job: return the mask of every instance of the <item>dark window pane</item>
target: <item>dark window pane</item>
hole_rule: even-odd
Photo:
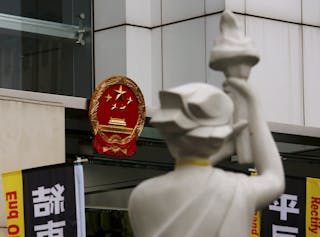
[[[75,43],[76,40],[55,37],[3,29],[0,24],[0,87],[5,88],[57,94],[77,96],[90,98],[92,89],[92,78],[91,69],[92,65],[91,44],[91,32],[87,32],[85,36],[86,45],[82,46]],[[83,21],[83,25],[90,29],[91,15],[90,0],[80,0],[73,2],[70,0],[59,1],[45,0],[9,0],[5,1],[0,1],[0,11],[9,14],[21,15],[38,19],[60,22],[66,24],[76,21],[76,26],[79,22],[79,14],[83,12],[86,17]],[[69,11],[72,7],[73,12]],[[66,23],[64,19],[68,19]]]
[[[71,24],[72,22],[72,7],[73,1],[69,0],[2,0],[0,3],[0,12],[2,13],[20,16],[31,18],[58,22],[62,23]]]

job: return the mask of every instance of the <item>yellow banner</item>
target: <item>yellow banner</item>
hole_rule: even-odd
[[[320,235],[320,179],[307,177],[306,180],[306,237],[319,237]]]
[[[260,211],[256,211],[254,217],[253,216],[253,221],[251,231],[251,235],[249,236],[254,237],[260,237],[261,227],[261,213]]]
[[[260,237],[261,229],[261,213],[260,211],[256,211],[254,215],[251,230],[251,237]],[[251,169],[253,170],[250,170],[250,175],[253,176],[257,176],[257,173],[255,169]]]
[[[6,173],[2,174],[4,188],[4,192],[6,203],[6,210],[8,229],[8,234],[7,236],[11,237],[15,236],[23,237],[25,236],[24,225],[24,221],[23,190],[22,171],[16,171],[14,172]]]

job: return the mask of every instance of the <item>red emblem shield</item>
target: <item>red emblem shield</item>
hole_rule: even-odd
[[[89,116],[93,132],[95,136],[94,143],[94,147],[98,153],[114,156],[132,156],[136,151],[136,141],[143,128],[145,119],[145,105],[143,96],[138,86],[130,79],[124,76],[113,76],[102,81],[97,87],[91,99],[89,109]]]

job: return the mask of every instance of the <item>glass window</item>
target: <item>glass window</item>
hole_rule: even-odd
[[[0,87],[5,88],[47,93],[76,96],[90,98],[92,89],[92,60],[91,37],[91,0],[5,0],[0,2]],[[75,33],[79,25],[87,30],[84,35],[85,45],[77,44],[75,39],[68,38],[55,33],[51,29],[62,28],[73,29]],[[15,22],[21,22],[21,31],[16,28],[10,28],[13,21]],[[41,28],[45,28],[48,24],[48,28],[38,32],[38,21],[42,24]]]
[[[72,7],[73,1],[57,0],[51,1],[53,0],[4,0],[0,1],[0,5],[1,13],[31,18],[44,20],[57,22],[69,24],[72,24]]]

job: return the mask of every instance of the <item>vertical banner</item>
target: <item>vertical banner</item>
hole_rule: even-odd
[[[83,176],[82,165],[73,166],[57,165],[14,172],[3,174],[3,180],[7,204],[8,236],[38,237],[85,237],[84,197]]]
[[[261,211],[256,211],[254,215],[251,229],[251,233],[250,237],[260,237],[261,229]],[[257,171],[254,169],[253,168],[250,172],[250,175],[253,176],[257,176]]]
[[[254,215],[253,220],[251,231],[251,235],[249,236],[254,237],[260,237],[261,229],[261,213],[260,211],[256,211]]]
[[[74,166],[75,188],[76,199],[77,219],[77,229],[78,237],[86,237],[86,233],[85,208],[84,180],[83,167],[83,166],[79,164]]]
[[[77,225],[76,220],[76,212],[74,178],[74,173],[73,166],[60,166],[52,168],[48,167],[36,169],[24,170],[23,172],[24,200],[25,204],[24,208],[25,212],[25,225],[26,237],[37,236],[76,236]]]
[[[320,179],[312,178],[308,178],[307,176],[306,181],[306,225],[305,227],[306,237],[319,237],[320,235]]]
[[[8,228],[8,236],[16,236],[23,237],[25,236],[24,225],[24,209],[23,188],[22,173],[23,172],[19,171],[12,172],[3,174],[4,193],[6,202],[6,212]]]
[[[305,179],[298,179],[287,177],[286,180],[286,189],[284,194],[282,194],[280,198],[276,200],[267,207],[262,213],[262,226],[261,237],[305,237],[305,208],[306,202],[305,198],[306,190]]]

